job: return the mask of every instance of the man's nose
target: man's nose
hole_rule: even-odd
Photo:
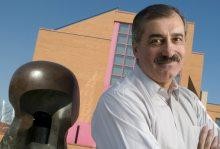
[[[174,45],[171,41],[167,41],[164,45],[162,51],[162,55],[164,56],[168,56],[169,57],[173,56],[174,52]]]

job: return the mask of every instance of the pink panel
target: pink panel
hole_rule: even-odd
[[[108,64],[106,73],[104,83],[104,90],[106,90],[109,86],[111,77],[113,64],[114,60],[115,51],[117,40],[117,38],[119,27],[120,24],[117,22],[115,22],[114,27],[113,34],[111,42],[111,46],[109,52]]]
[[[77,122],[70,128],[69,128],[66,141],[67,141],[68,144],[76,144],[82,146],[92,147],[96,147],[95,141],[93,139],[91,133],[91,125],[88,123]]]
[[[68,129],[67,136],[66,138],[67,144],[74,144],[74,141],[76,136],[77,124],[78,126],[77,121],[73,126]]]

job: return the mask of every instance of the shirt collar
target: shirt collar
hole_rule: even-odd
[[[174,78],[171,84],[170,90],[171,94],[173,92],[176,97],[175,99],[178,101],[179,101],[179,85],[175,79]]]
[[[164,88],[163,88],[158,84],[146,75],[145,75],[141,69],[138,65],[135,65],[134,72],[134,73],[140,80],[144,86],[148,91],[151,97],[156,96],[154,95],[158,93],[162,90],[164,90]],[[168,91],[169,93],[173,93],[173,91],[178,98],[179,90],[179,86],[175,79],[173,79]],[[179,99],[177,98],[176,98],[177,100]]]
[[[147,76],[148,75],[145,75],[138,65],[135,65],[134,71],[134,75],[135,74],[138,79],[139,77],[139,79],[144,86],[148,91],[151,97],[155,96],[155,95],[160,89],[161,88],[159,84],[158,84]]]

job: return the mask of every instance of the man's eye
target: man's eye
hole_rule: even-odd
[[[150,39],[150,44],[154,46],[158,46],[164,43],[162,42],[165,40],[161,39],[152,39],[151,41]]]
[[[174,39],[173,37],[173,42],[178,43],[182,43],[183,42],[183,38],[181,37],[175,37]]]

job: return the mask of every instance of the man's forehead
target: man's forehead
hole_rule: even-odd
[[[166,37],[166,35],[158,33],[151,33],[153,34],[149,34],[148,38],[162,38]],[[173,33],[169,36],[176,37],[180,36],[178,37],[184,37],[184,34],[182,33]]]
[[[164,36],[169,34],[172,35],[182,34],[183,36],[185,33],[185,28],[183,23],[181,19],[176,17],[169,17],[164,18],[160,18],[145,22],[145,24],[143,26],[143,32],[149,35],[150,34],[160,35],[164,35]]]

